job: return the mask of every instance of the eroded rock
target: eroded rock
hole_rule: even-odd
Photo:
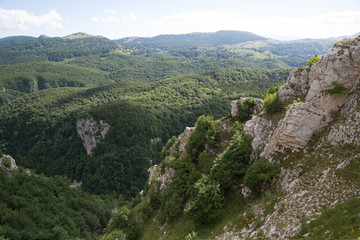
[[[76,122],[76,126],[77,132],[79,136],[83,141],[83,145],[88,155],[92,155],[92,149],[96,147],[96,144],[100,142],[104,138],[110,127],[110,125],[101,120],[98,122],[90,118],[91,119],[80,119]]]

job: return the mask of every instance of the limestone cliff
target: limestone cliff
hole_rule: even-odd
[[[92,154],[92,149],[96,147],[96,144],[100,142],[105,136],[110,127],[110,125],[101,120],[98,122],[92,119],[80,119],[76,122],[76,126],[77,132],[79,136],[83,141],[83,145],[85,149],[87,154],[90,155]]]
[[[333,144],[337,142],[345,141],[349,142],[353,140],[352,135],[358,133],[358,125],[356,120],[358,116],[355,110],[358,104],[356,100],[360,81],[360,37],[352,40],[347,40],[337,43],[316,63],[310,68],[308,67],[304,69],[295,68],[291,73],[286,83],[279,88],[279,96],[284,102],[291,103],[298,98],[304,101],[300,102],[291,105],[286,113],[285,117],[276,124],[264,118],[258,119],[262,116],[254,116],[252,120],[246,123],[246,129],[254,138],[253,146],[255,150],[261,152],[261,156],[270,159],[272,154],[281,148],[300,148],[304,147],[312,136],[328,125],[334,118],[334,114],[339,111],[342,106],[348,106],[343,108],[340,114],[343,119],[355,119],[348,123],[348,127],[337,130],[333,130],[328,139]],[[259,132],[255,129],[261,129]]]

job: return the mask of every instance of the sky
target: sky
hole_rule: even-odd
[[[11,36],[23,35],[37,37],[43,34],[53,37],[62,37],[78,32],[83,32],[93,35],[101,35],[111,39],[137,36],[144,37],[150,37],[162,34],[180,34],[196,32],[213,32],[221,30],[233,30],[248,31],[265,37],[282,40],[287,40],[309,38],[323,38],[353,35],[360,32],[360,0],[303,0],[299,1],[285,0],[195,0],[77,0],[0,0],[0,38]]]

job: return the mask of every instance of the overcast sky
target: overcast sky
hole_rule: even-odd
[[[323,38],[348,35],[352,35],[360,32],[360,0],[303,0],[299,1],[283,0],[175,0],[0,0],[0,37],[20,35],[37,36],[44,34],[52,37],[59,36],[65,36],[77,32],[83,32],[95,35],[100,35],[113,39],[132,36],[153,36],[161,34],[172,34],[196,32],[212,32],[220,30],[239,30],[252,32],[262,36],[284,40],[306,38]]]

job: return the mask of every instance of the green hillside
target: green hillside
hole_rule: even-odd
[[[12,36],[14,37],[9,37],[1,38],[0,41],[0,48],[8,47],[13,45],[21,43],[34,39],[33,37],[25,36]]]
[[[230,44],[235,44],[250,41],[261,40],[265,40],[266,38],[257,35],[249,32],[241,31],[220,31],[212,33],[198,33],[182,34],[164,35],[160,35],[153,37],[149,38],[139,37],[130,37],[117,40],[115,41],[128,47],[133,48],[145,49],[149,48],[154,49],[159,49],[167,51],[175,50],[186,49],[197,47],[210,47],[219,45]]]
[[[203,114],[210,114],[218,118],[229,114],[230,110],[229,101],[248,94],[258,96],[272,84],[276,84],[285,80],[289,71],[285,69],[270,70],[246,69],[239,68],[212,72],[205,75],[191,75],[169,79],[153,83],[128,83],[92,88],[60,88],[46,89],[26,95],[8,103],[1,108],[0,115],[1,142],[6,148],[8,153],[17,159],[18,163],[25,167],[33,168],[48,175],[63,174],[72,179],[82,179],[84,189],[96,193],[108,193],[113,191],[126,197],[134,196],[141,190],[147,178],[147,170],[150,165],[160,161],[159,153],[165,141],[173,135],[179,134],[187,126],[192,126],[198,117]],[[102,120],[110,125],[110,129],[102,143],[94,149],[92,156],[86,155],[81,140],[76,133],[76,121],[81,118],[91,118],[98,120]],[[150,139],[161,138],[158,143],[152,145]]]
[[[2,93],[0,97],[0,105],[1,105],[18,96],[48,88],[65,87],[86,87],[97,86],[115,82],[109,78],[107,73],[96,69],[92,69],[60,63],[48,62],[35,62],[33,63],[25,63],[10,65],[0,65],[0,88]]]
[[[85,192],[77,188],[71,188],[69,180],[61,176],[57,176],[48,178],[43,175],[37,175],[34,171],[28,172],[21,168],[16,172],[7,172],[0,167],[0,182],[1,186],[0,191],[1,200],[0,205],[0,239],[26,239],[30,240],[41,239],[95,239],[100,235],[102,230],[106,225],[111,215],[111,210],[115,206],[114,202]]]
[[[54,37],[56,38],[40,38],[22,42],[8,47],[0,48],[0,65],[28,62],[43,61],[49,61],[58,62],[70,58],[93,55],[94,54],[105,54],[117,48],[117,43],[103,37],[97,37],[79,38],[71,39]]]

